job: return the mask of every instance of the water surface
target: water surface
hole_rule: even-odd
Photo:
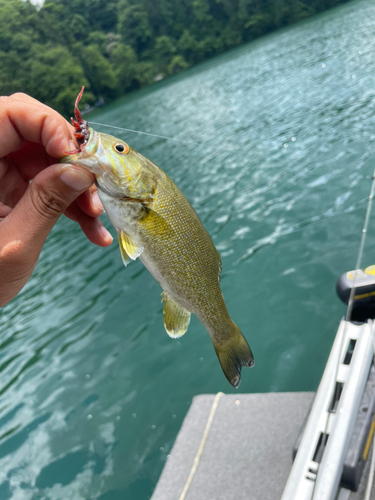
[[[184,192],[197,211],[221,254],[223,264],[222,287],[229,311],[246,336],[254,352],[257,365],[251,370],[244,370],[240,392],[295,391],[316,390],[341,316],[346,311],[334,294],[337,277],[354,266],[374,166],[375,110],[375,4],[370,0],[354,2],[226,54],[146,90],[127,97],[88,117],[94,121],[169,136],[189,144],[127,133],[115,133],[163,168]],[[53,499],[148,500],[194,394],[234,391],[223,376],[209,338],[201,324],[193,317],[187,336],[173,342],[164,332],[159,285],[138,261],[124,269],[116,243],[106,250],[91,245],[72,221],[60,220],[48,240],[33,276],[21,295],[0,312],[0,499]],[[375,220],[371,221],[363,265],[375,264]]]

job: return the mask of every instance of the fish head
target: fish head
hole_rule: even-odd
[[[127,143],[122,140],[107,134],[101,133],[89,128],[90,135],[88,140],[80,150],[61,159],[60,162],[65,163],[69,163],[86,168],[95,175],[98,186],[109,195],[117,196],[121,196],[139,199],[149,198],[154,191],[156,182],[149,165],[151,162],[130,147]]]

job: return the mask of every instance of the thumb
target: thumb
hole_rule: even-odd
[[[16,224],[17,219],[17,227],[22,229],[23,240],[32,241],[41,248],[46,238],[58,219],[75,199],[92,185],[94,181],[94,176],[84,169],[79,167],[68,164],[58,164],[52,165],[45,169],[36,176],[30,184],[23,197],[8,217],[12,217],[9,222]]]
[[[67,164],[56,164],[48,167],[39,173],[29,185],[24,195],[11,212],[0,224],[0,276],[2,285],[8,284],[10,288],[14,288],[13,292],[18,293],[28,280],[35,266],[46,238],[58,219],[72,202],[94,183],[94,176],[87,171],[79,167]],[[4,303],[0,295],[0,302]]]

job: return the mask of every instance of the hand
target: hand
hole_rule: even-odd
[[[37,262],[44,242],[52,228],[62,213],[78,223],[90,241],[100,246],[109,246],[113,239],[97,217],[104,212],[94,185],[94,176],[83,168],[66,164],[57,164],[56,160],[65,156],[65,152],[77,148],[72,139],[73,129],[66,120],[55,111],[25,94],[15,94],[9,97],[0,97],[0,307],[12,300],[28,281]]]

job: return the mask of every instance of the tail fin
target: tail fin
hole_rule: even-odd
[[[241,378],[241,366],[250,367],[254,366],[254,359],[250,348],[246,340],[237,326],[232,322],[233,327],[231,333],[230,331],[228,341],[222,344],[214,344],[215,350],[220,362],[223,371],[226,377],[233,387],[238,388]]]

